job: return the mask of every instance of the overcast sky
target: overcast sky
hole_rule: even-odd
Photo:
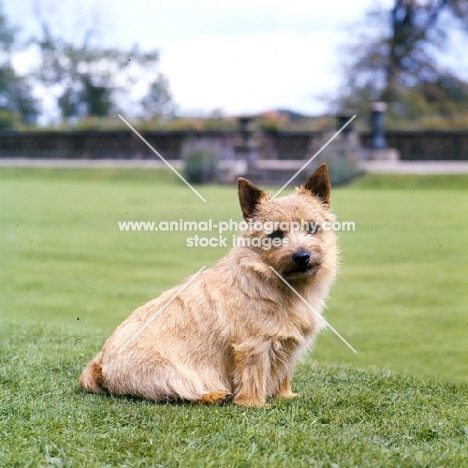
[[[392,0],[330,0],[326,1],[284,0],[237,0],[233,2],[210,0],[191,1],[187,0],[64,0],[60,2],[48,0],[3,0],[4,11],[9,19],[28,33],[35,28],[34,5],[38,4],[65,35],[79,37],[82,30],[97,18],[102,43],[127,48],[136,43],[144,49],[158,49],[161,55],[160,66],[163,73],[167,75],[174,98],[180,109],[186,113],[207,112],[218,108],[227,114],[251,113],[282,107],[314,115],[326,110],[323,95],[333,95],[339,84],[339,74],[344,45],[352,38],[353,31],[350,27],[363,21],[370,6],[392,4]]]

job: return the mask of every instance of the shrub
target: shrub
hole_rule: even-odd
[[[332,185],[337,185],[344,184],[349,182],[361,173],[358,163],[361,158],[362,153],[362,149],[357,132],[350,132],[346,134],[341,134],[330,143],[314,160],[315,165],[326,163],[328,168]],[[308,158],[312,157],[329,139],[333,136],[334,132],[326,132],[322,137],[314,142],[309,149]]]
[[[218,144],[212,140],[208,139],[192,140],[185,144],[182,153],[184,164],[184,170],[185,176],[188,182],[197,184],[204,183],[212,183],[218,181],[219,169],[219,162],[221,150]]]
[[[10,130],[14,128],[17,121],[17,116],[12,112],[6,109],[0,108],[0,130]]]

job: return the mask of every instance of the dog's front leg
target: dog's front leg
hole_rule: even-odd
[[[266,400],[266,388],[267,372],[269,368],[269,364],[267,346],[249,345],[243,343],[238,345],[233,345],[234,365],[234,403],[243,406],[261,406],[265,404]]]
[[[288,373],[283,379],[280,383],[278,392],[276,396],[279,398],[286,399],[297,397],[299,395],[296,393],[292,392],[291,385],[291,373],[288,372]]]

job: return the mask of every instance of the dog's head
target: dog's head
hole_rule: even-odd
[[[306,281],[335,272],[337,259],[336,236],[332,229],[335,216],[329,211],[330,203],[330,181],[326,165],[322,164],[294,194],[273,200],[271,193],[262,191],[246,179],[240,178],[238,182],[239,198],[243,216],[248,228],[243,232],[241,245],[254,250],[265,266],[272,267],[288,281],[297,282]]]

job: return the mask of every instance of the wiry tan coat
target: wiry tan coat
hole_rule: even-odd
[[[332,231],[319,230],[315,235],[302,228],[272,233],[249,231],[242,234],[247,238],[281,237],[289,244],[267,250],[260,247],[235,247],[211,269],[202,272],[182,291],[185,282],[139,308],[118,327],[80,377],[80,387],[90,392],[137,396],[156,401],[185,400],[203,403],[216,403],[231,397],[236,404],[250,406],[263,405],[269,396],[293,397],[290,384],[296,360],[311,342],[323,323],[272,271],[271,266],[320,314],[330,286],[335,277],[337,258],[336,238]],[[239,179],[239,197],[244,219],[263,222],[286,222],[306,220],[317,223],[334,220],[334,216],[328,211],[330,187],[326,165],[321,165],[295,194],[275,199],[244,179]],[[306,265],[297,263],[297,252],[308,252],[310,257]]]

